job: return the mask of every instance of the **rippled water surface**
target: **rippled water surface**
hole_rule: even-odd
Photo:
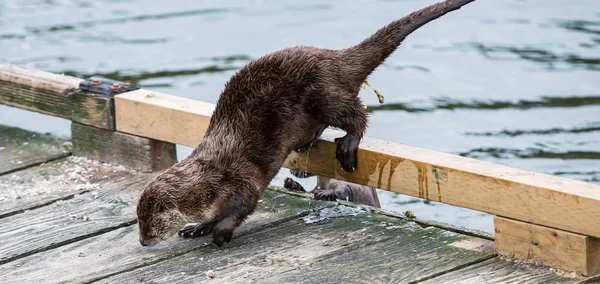
[[[386,97],[386,104],[380,105],[370,89],[360,94],[372,112],[367,136],[480,159],[526,169],[600,184],[600,0],[509,0],[503,1],[479,0],[419,29],[370,77],[369,82]],[[391,21],[435,1],[429,0],[268,1],[96,0],[1,0],[0,5],[0,60],[54,72],[86,77],[97,74],[138,83],[154,90],[214,103],[227,79],[248,61],[275,50],[294,45],[312,45],[339,49],[356,43]],[[386,192],[379,192],[383,207],[401,212],[410,209],[420,218],[433,219],[492,232],[491,215]],[[68,136],[70,127],[67,121],[0,106],[0,123]],[[272,183],[279,185],[288,173],[284,170]],[[179,147],[179,157],[190,154],[190,148]],[[315,180],[302,181],[310,188]]]

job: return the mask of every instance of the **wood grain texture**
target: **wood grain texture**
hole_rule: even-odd
[[[119,180],[130,178],[137,174],[120,166],[112,166],[80,157],[72,156],[9,174],[0,176],[0,223],[3,218],[52,204],[60,200],[68,200],[79,194],[88,193]]]
[[[137,283],[142,282],[165,283],[234,283],[247,282],[270,283],[300,283],[360,282],[378,279],[390,279],[393,284],[416,279],[425,275],[442,272],[470,262],[485,259],[492,255],[488,252],[478,252],[457,248],[450,244],[466,238],[434,228],[424,229],[408,221],[367,213],[355,216],[338,217],[322,223],[307,224],[300,220],[295,220],[245,236],[221,249],[210,246],[162,262],[104,279],[99,283]],[[205,272],[212,269],[216,274],[215,279],[207,279]]]
[[[73,155],[82,156],[105,162],[123,165],[144,172],[152,172],[164,170],[177,162],[176,151],[175,144],[170,143],[123,133],[110,131],[80,124],[73,122],[71,128],[73,148]]]
[[[63,140],[49,135],[27,131],[19,128],[11,127],[0,125],[0,175],[5,174],[36,165],[57,159],[65,157],[71,154],[71,146]]]
[[[0,264],[7,263],[26,256],[80,240],[92,236],[136,223],[135,205],[142,188],[148,179],[148,175],[139,174],[133,177],[116,179],[109,183],[103,184],[102,188],[83,194],[77,195],[70,199],[56,202],[47,206],[27,211],[23,213],[10,216],[2,219],[2,225],[0,229]]]
[[[0,104],[11,106],[64,118],[84,124],[106,129],[114,130],[113,101],[111,97],[85,93],[79,90],[79,83],[83,80],[74,77],[56,74],[0,62]]]
[[[587,279],[570,275],[559,275],[547,269],[534,268],[516,264],[496,258],[488,260],[421,282],[428,284],[446,283],[451,284],[477,284],[484,283],[491,284],[495,283],[502,284],[508,283],[531,284],[537,283],[541,284],[562,283],[581,283]]]
[[[4,283],[16,279],[23,282],[32,283],[40,283],[50,278],[54,282],[70,282],[80,283],[145,266],[194,251],[198,253],[215,250],[208,237],[197,239],[183,239],[174,237],[155,247],[142,247],[139,243],[137,225],[132,225],[53,249],[35,254],[4,265],[0,265],[0,282]],[[298,211],[310,209],[325,203],[306,199],[298,198],[272,191],[266,191],[257,210],[235,233],[233,241],[234,243],[254,233],[296,218]],[[229,249],[230,252],[235,253],[235,249]]]
[[[494,217],[495,238],[495,246],[497,251],[501,254],[533,262],[540,262],[553,267],[570,271],[572,270],[585,275],[591,275],[600,273],[600,239],[518,221],[496,216]]]
[[[409,195],[508,217],[515,219],[600,238],[600,185],[532,172],[468,158],[375,139],[364,138],[358,152],[358,169],[350,174],[340,169],[339,163],[335,158],[335,145],[332,139],[343,136],[343,132],[327,129],[322,137],[307,154],[292,153],[285,162],[284,167]],[[139,90],[115,96],[117,129],[132,134],[194,147],[202,140],[214,105],[145,90]]]

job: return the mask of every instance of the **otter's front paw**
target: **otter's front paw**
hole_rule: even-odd
[[[321,190],[314,193],[314,199],[319,200],[331,201],[335,201],[337,197],[335,190]]]
[[[183,228],[178,231],[178,236],[180,236],[184,238],[195,238],[207,235],[211,233],[213,229],[214,225],[215,224],[207,224],[201,223],[199,224],[192,224],[184,226]]]
[[[336,144],[336,158],[340,163],[343,170],[347,172],[352,172],[357,166],[357,152],[359,143],[359,139],[353,137],[346,134],[344,137],[333,139]]]
[[[228,217],[218,222],[215,227],[213,231],[213,243],[220,247],[226,242],[228,243],[232,240],[233,233],[237,225],[234,218]]]

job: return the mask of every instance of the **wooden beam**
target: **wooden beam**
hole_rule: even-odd
[[[335,159],[335,146],[332,139],[343,135],[340,131],[327,130],[320,141],[306,154],[291,153],[283,167],[305,171],[315,174],[445,203],[486,212],[532,223],[600,238],[600,185],[512,168],[492,163],[380,140],[364,138],[358,152],[358,169],[352,173],[344,173]],[[208,125],[214,105],[142,89],[115,96],[117,124],[117,130],[149,138],[195,147],[201,140]]]
[[[600,239],[541,226],[514,220],[498,216],[495,216],[494,220],[495,234],[495,248],[500,254],[534,262],[541,262],[547,265],[569,271],[575,271],[584,275],[592,275],[600,272]]]
[[[113,102],[111,97],[85,93],[79,90],[79,83],[84,80],[78,78],[31,69],[0,62],[0,104],[6,105],[68,119],[84,124],[114,131]]]
[[[144,89],[139,89],[128,93],[115,96],[115,113],[117,122],[116,129],[121,132],[129,133],[164,141],[194,147],[202,140],[207,129],[214,108],[213,104],[198,101],[169,95]]]
[[[171,166],[177,162],[175,144],[171,143],[143,137],[139,137],[128,134],[110,131],[80,124],[74,122],[71,127],[73,148],[73,155],[86,157],[108,163],[123,165],[144,172],[153,172],[163,170]]]

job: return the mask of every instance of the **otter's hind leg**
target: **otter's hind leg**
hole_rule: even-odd
[[[340,128],[348,133],[345,136],[334,139],[336,146],[336,158],[340,163],[342,168],[347,172],[352,172],[357,166],[357,152],[359,145],[367,126],[368,117],[367,112],[363,109],[361,101],[357,96],[353,96],[349,94],[342,96],[338,94],[335,102],[325,106],[323,115],[326,123],[334,127]]]

